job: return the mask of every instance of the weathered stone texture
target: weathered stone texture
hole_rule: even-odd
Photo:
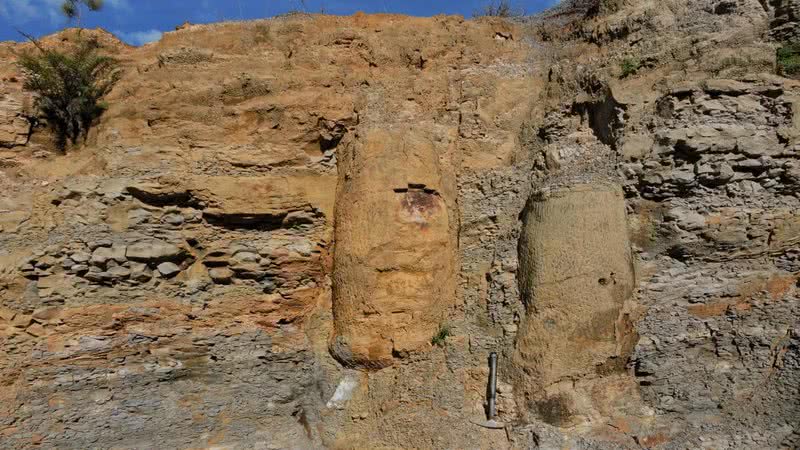
[[[654,130],[655,144],[643,152],[641,159],[622,164],[631,190],[642,196],[630,202],[640,214],[658,204],[664,216],[651,224],[650,236],[640,241],[641,268],[649,274],[640,285],[639,300],[649,310],[636,328],[641,336],[632,360],[644,400],[660,414],[682,421],[691,416],[688,439],[696,439],[713,431],[718,446],[776,448],[796,445],[797,390],[789,386],[799,381],[792,367],[797,347],[798,268],[798,186],[792,172],[798,161],[794,89],[778,81],[744,83],[727,80],[709,80],[693,87],[675,90],[658,100],[661,118]],[[722,410],[745,428],[716,420]]]
[[[31,123],[25,116],[23,109],[23,104],[18,96],[3,93],[0,89],[0,147],[12,148],[25,145],[28,141],[31,130]]]
[[[30,44],[0,43],[0,77],[0,448],[636,448],[794,448],[800,445],[798,341],[800,250],[800,83],[775,76],[774,36],[794,28],[794,2],[746,0],[567,2],[537,19],[510,21],[493,18],[293,15],[264,21],[184,26],[151,45],[132,49],[103,31],[83,30],[124,61],[124,75],[106,99],[110,106],[84,144],[62,154],[53,148],[44,122],[32,129],[13,52]],[[500,352],[498,415],[506,430],[483,429],[488,352]],[[43,39],[45,46],[69,43],[76,35],[70,30]],[[640,64],[634,73],[621,74],[621,63],[632,58]]]
[[[390,365],[393,359],[426,346],[444,321],[455,294],[455,270],[454,175],[447,163],[447,147],[442,148],[425,139],[419,131],[382,132],[370,130],[357,142],[345,148],[340,155],[340,182],[337,192],[333,278],[333,305],[336,331],[331,344],[331,352],[344,363],[370,367]]]
[[[630,349],[631,336],[627,336],[622,311],[625,301],[630,298],[634,285],[634,278],[622,190],[618,186],[578,185],[571,188],[552,192],[545,198],[532,198],[525,210],[520,248],[519,276],[522,297],[528,313],[520,325],[513,362],[523,374],[518,381],[517,390],[524,394],[526,402],[536,405],[544,420],[559,425],[568,425],[576,420],[575,416],[591,416],[594,407],[582,384],[596,377],[622,371]]]

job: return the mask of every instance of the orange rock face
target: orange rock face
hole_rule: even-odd
[[[343,17],[298,15],[274,20],[185,27],[141,48],[128,47],[103,31],[85,30],[122,61],[123,76],[106,99],[110,105],[83,145],[62,155],[54,152],[45,126],[27,136],[22,78],[13,65],[0,65],[0,189],[0,381],[0,447],[25,448],[30,445],[91,447],[116,446],[188,448],[273,445],[284,449],[374,445],[428,447],[434,435],[441,445],[467,446],[463,421],[452,415],[445,435],[436,423],[407,443],[401,435],[378,439],[358,428],[378,430],[377,419],[403,423],[409,402],[358,400],[365,390],[382,396],[430,390],[419,376],[403,377],[413,384],[392,387],[390,381],[410,360],[435,358],[425,373],[442,374],[441,349],[430,342],[442,327],[450,326],[458,300],[459,226],[457,174],[508,166],[519,151],[519,130],[531,106],[521,99],[535,79],[526,65],[530,47],[514,39],[514,27],[500,20],[470,22],[458,17],[416,18],[388,15]],[[467,365],[436,382],[449,389],[450,404],[475,406],[483,389]],[[69,45],[77,35],[71,30],[43,40],[47,46]],[[419,417],[442,416],[444,408],[413,401]],[[17,44],[0,43],[0,59],[12,61]],[[58,409],[80,419],[80,425],[64,426]],[[370,369],[357,377],[345,369]],[[329,402],[343,379],[342,394]]]

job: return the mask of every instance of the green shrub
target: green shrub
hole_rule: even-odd
[[[104,0],[64,0],[60,7],[62,14],[66,16],[67,18],[76,22],[76,26],[80,29],[82,16],[82,7],[86,8],[90,11],[100,11],[104,5]]]
[[[498,1],[492,0],[492,2],[472,14],[476,17],[488,16],[491,17],[500,17],[504,18],[515,17],[521,17],[525,15],[525,13],[523,9],[513,7],[509,0],[500,0]]]
[[[788,43],[777,49],[776,55],[779,74],[789,76],[800,74],[800,43]]]
[[[444,347],[447,337],[451,336],[451,331],[450,327],[445,324],[441,324],[439,329],[437,333],[431,338],[431,344],[441,347]]]
[[[113,58],[98,54],[98,42],[92,39],[80,39],[76,45],[67,51],[45,48],[33,39],[36,50],[18,54],[18,63],[25,75],[24,88],[36,92],[35,107],[53,130],[57,147],[64,152],[69,143],[75,144],[81,136],[85,138],[90,128],[108,106],[99,100],[109,92],[113,85],[119,78],[118,62]]]
[[[627,57],[622,60],[620,64],[621,74],[621,78],[624,78],[634,74],[641,68],[642,64],[641,60],[637,58],[631,57]]]

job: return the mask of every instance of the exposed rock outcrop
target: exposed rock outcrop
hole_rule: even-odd
[[[22,101],[11,94],[6,94],[0,91],[0,147],[11,148],[27,144],[31,132],[32,124],[24,114]]]
[[[0,107],[0,447],[5,448],[627,448],[794,448],[800,445],[798,350],[800,346],[800,172],[800,83],[774,75],[776,40],[793,34],[796,2],[755,0],[591,1],[569,1],[538,18],[510,21],[493,18],[294,15],[249,23],[186,25],[148,46],[129,48],[101,30],[86,30],[123,61],[124,75],[106,99],[110,106],[83,145],[61,155],[30,111],[12,52],[30,44],[0,43]],[[491,350],[500,353],[497,412],[504,431],[476,426],[485,419],[486,357]],[[43,39],[45,45],[63,45],[75,37],[71,30]]]
[[[580,417],[601,416],[613,406],[603,403],[607,397],[597,396],[597,391],[604,390],[602,376],[624,374],[625,364],[636,341],[629,315],[622,314],[625,301],[630,299],[635,284],[622,190],[617,186],[591,185],[577,185],[567,189],[551,192],[544,198],[532,198],[524,213],[520,250],[519,278],[522,298],[526,305],[527,314],[520,326],[513,361],[521,373],[516,388],[518,395],[524,395],[525,404],[532,406],[545,421],[555,425],[566,426],[580,423]]]
[[[340,182],[337,192],[333,277],[333,300],[335,327],[331,350],[335,357],[346,364],[380,368],[392,363],[392,359],[426,347],[444,321],[455,296],[455,271],[456,225],[454,221],[455,180],[448,153],[452,148],[436,146],[423,132],[410,130],[388,132],[368,131],[356,142],[343,149],[339,158]]]

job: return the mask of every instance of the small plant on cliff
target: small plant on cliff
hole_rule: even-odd
[[[800,43],[788,43],[777,49],[777,62],[779,74],[787,76],[792,76],[800,74]]]
[[[621,78],[625,78],[636,73],[642,67],[642,63],[640,59],[632,57],[627,57],[622,60],[620,64],[621,74]]]
[[[86,7],[90,11],[98,11],[102,8],[104,3],[103,0],[64,0],[61,6],[61,11],[69,20],[75,20],[77,28],[80,28],[82,13],[82,7]]]
[[[478,11],[474,12],[474,16],[479,17],[485,16],[506,18],[515,17],[521,17],[525,15],[525,11],[523,9],[514,7],[509,0],[501,0],[497,1],[493,0],[490,3],[484,6]]]
[[[35,107],[54,131],[55,143],[60,150],[65,151],[69,143],[75,144],[81,136],[86,137],[89,129],[107,107],[100,99],[110,90],[119,77],[118,61],[110,57],[98,54],[98,41],[80,39],[74,47],[65,51],[45,48],[38,41],[31,39],[37,50],[22,53],[18,55],[18,63],[25,75],[24,88],[36,92]]]
[[[441,324],[439,329],[437,333],[431,338],[431,344],[440,347],[444,347],[446,340],[451,334],[451,330],[449,326],[445,324]]]

